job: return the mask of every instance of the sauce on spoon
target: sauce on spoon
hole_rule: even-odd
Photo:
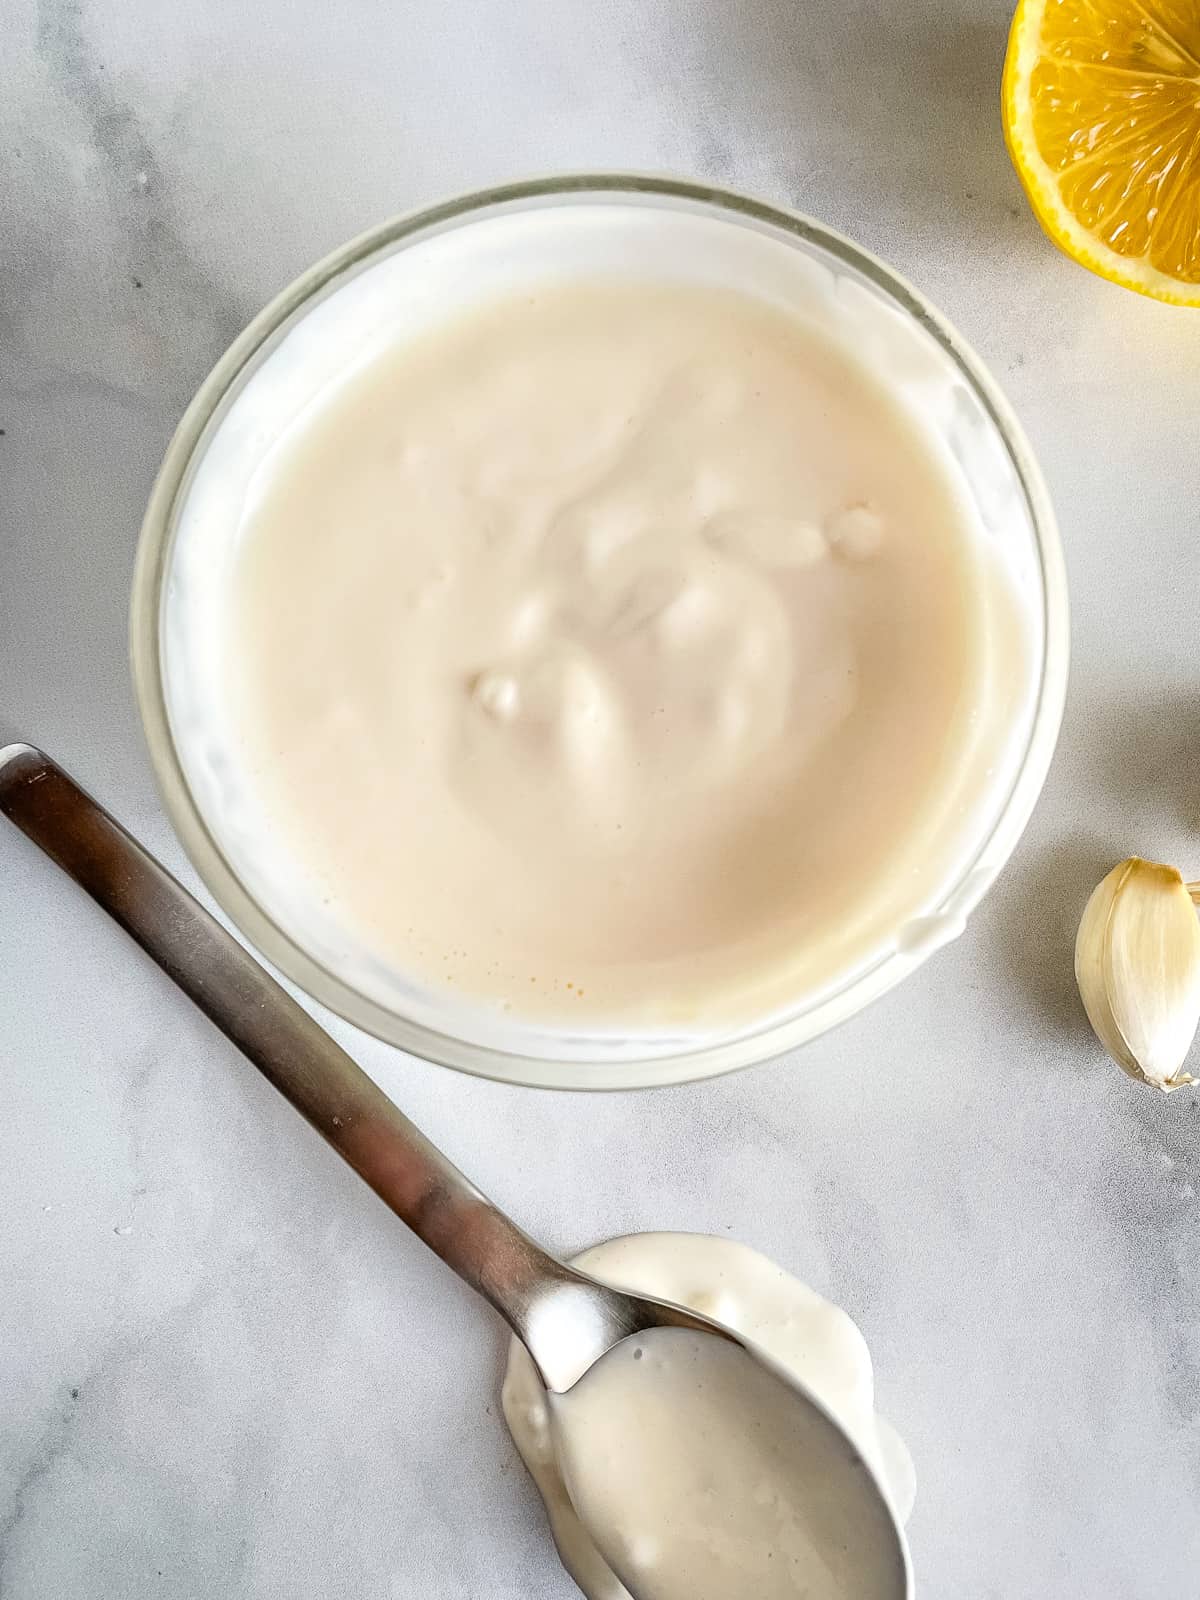
[[[885,1507],[862,1493],[863,1464],[839,1429],[752,1353],[717,1336],[664,1327],[627,1340],[604,1356],[568,1393],[551,1399],[552,1431],[567,1491],[582,1522],[609,1563],[642,1600],[744,1600],[895,1600],[903,1593],[894,1532]]]
[[[590,1600],[649,1600],[772,1599],[799,1595],[867,1597],[892,1591],[871,1586],[888,1578],[879,1557],[895,1544],[889,1528],[857,1525],[843,1516],[846,1507],[861,1507],[840,1437],[812,1430],[812,1416],[771,1373],[731,1344],[699,1335],[660,1330],[617,1346],[565,1397],[546,1397],[525,1351],[514,1345],[502,1394],[506,1420],[544,1500],[563,1563]],[[722,1321],[806,1387],[836,1419],[883,1482],[900,1516],[907,1515],[913,1499],[913,1468],[903,1444],[875,1410],[871,1362],[863,1337],[847,1315],[757,1252],[730,1240],[683,1234],[646,1234],[611,1240],[584,1253],[576,1263],[594,1276],[633,1291],[661,1295]],[[840,1481],[843,1492],[823,1497],[822,1482]]]

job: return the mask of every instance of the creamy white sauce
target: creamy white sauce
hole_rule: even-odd
[[[385,240],[338,273],[280,325],[226,392],[172,505],[160,629],[164,702],[187,790],[217,851],[266,918],[292,942],[292,974],[335,1003],[386,1033],[405,1035],[397,1020],[520,1060],[520,1075],[598,1086],[674,1078],[680,1052],[727,1051],[726,1064],[745,1060],[762,1030],[807,1030],[799,1017],[835,1021],[957,933],[1012,841],[994,828],[1011,806],[1039,704],[1046,586],[1020,466],[997,432],[992,412],[930,330],[836,252],[729,208],[652,195],[570,193],[545,204],[497,206]],[[789,925],[784,892],[798,881],[785,847],[771,889],[769,867],[742,885],[745,904],[781,902],[780,932],[744,944],[743,974],[761,972],[763,983],[728,987],[730,946],[715,952],[714,1004],[706,1005],[698,978],[680,989],[637,948],[638,973],[614,971],[611,994],[546,985],[552,1001],[533,1013],[536,967],[522,960],[512,993],[472,992],[469,972],[448,970],[464,942],[452,937],[406,952],[409,935],[381,940],[360,902],[364,877],[422,894],[435,876],[398,805],[377,835],[376,775],[340,736],[307,751],[336,833],[367,862],[331,892],[320,846],[293,804],[306,765],[292,753],[290,794],[285,769],[262,775],[270,747],[246,746],[247,724],[230,658],[241,648],[231,631],[245,577],[242,555],[263,488],[307,437],[434,331],[468,323],[483,305],[588,283],[664,292],[729,291],[842,351],[845,368],[862,375],[946,490],[968,508],[955,525],[967,546],[963,604],[987,601],[976,617],[980,658],[968,723],[949,730],[944,788],[935,783],[904,847],[875,873],[855,841],[838,857],[817,858],[814,906],[837,870],[861,915],[819,935]],[[896,776],[898,803],[912,797],[905,749],[888,775],[858,786],[886,806]],[[382,639],[398,636],[404,616],[385,594],[372,595],[362,623],[385,612]],[[521,877],[504,845],[486,858],[486,888]],[[742,528],[754,564],[779,547],[773,528]],[[434,887],[458,927],[464,873]],[[789,442],[822,469],[825,441],[794,430]],[[475,715],[512,702],[504,685],[484,683]],[[627,1015],[617,989],[636,979],[638,1016]],[[560,885],[563,900],[584,903],[587,877]],[[700,811],[686,787],[677,810],[693,824]],[[288,571],[273,603],[286,614],[293,593]],[[296,696],[302,692],[307,641],[300,626]],[[795,556],[816,544],[810,531],[786,542]],[[638,347],[626,339],[607,348],[638,363]],[[523,408],[509,408],[492,426],[523,423]],[[780,569],[786,582],[799,581],[804,568]],[[808,824],[801,808],[793,837]]]
[[[303,413],[259,468],[242,521],[225,636],[227,699],[236,719],[238,760],[310,894],[356,942],[427,989],[523,1015],[582,1025],[713,1025],[769,1012],[851,966],[929,895],[985,772],[978,710],[987,698],[988,585],[964,505],[943,462],[888,389],[813,325],[747,295],[719,289],[579,282],[499,300],[417,338],[386,344]]]
[[[756,1600],[796,1594],[801,1575],[814,1596],[871,1595],[882,1571],[865,1534],[843,1520],[855,1496],[827,1495],[829,1459],[824,1439],[807,1440],[777,1403],[776,1381],[769,1373],[758,1376],[735,1349],[660,1331],[619,1347],[559,1401],[558,1451],[550,1406],[524,1347],[513,1342],[502,1396],[506,1421],[543,1498],[563,1563],[590,1600],[627,1600],[628,1593],[581,1519],[564,1482],[564,1466],[590,1526],[606,1530],[600,1541],[648,1600],[754,1595]],[[847,1315],[755,1251],[731,1241],[697,1235],[644,1234],[609,1241],[578,1256],[576,1263],[606,1282],[672,1299],[727,1324],[805,1384],[834,1416],[889,1489],[894,1506],[905,1518],[912,1506],[914,1480],[907,1450],[874,1409],[872,1367],[862,1336]]]

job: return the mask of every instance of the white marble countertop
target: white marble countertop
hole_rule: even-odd
[[[1058,256],[1033,224],[1001,145],[996,96],[1008,5],[1001,0],[791,4],[791,0],[384,0],[173,3],[6,0],[0,59],[0,732],[43,743],[193,884],[157,802],[135,719],[125,661],[125,606],[139,517],[156,464],[188,395],[240,324],[309,261],[391,212],[507,176],[586,165],[667,168],[727,181],[812,212],[885,255],[944,308],[1002,379],[1040,454],[1061,516],[1074,602],[1074,676],[1059,754],[1025,843],[965,936],[883,1003],[793,1059],[721,1081],[644,1096],[573,1097],[472,1082],[333,1027],[408,1111],[529,1227],[563,1251],[615,1232],[655,1226],[725,1232],[765,1249],[855,1314],[875,1351],[881,1403],[911,1443],[921,1484],[911,1535],[924,1600],[1143,1600],[1193,1593],[1200,1564],[1200,1094],[1161,1099],[1130,1084],[1098,1054],[1074,997],[1070,944],[1084,897],[1107,864],[1135,849],[1200,871],[1200,527],[1200,319],[1110,288]],[[0,1593],[8,1600],[260,1600],[304,1596],[569,1600],[536,1501],[498,1417],[499,1326],[381,1207],[111,924],[11,829],[0,833]]]

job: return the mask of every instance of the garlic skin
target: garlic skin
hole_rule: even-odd
[[[1175,868],[1134,857],[1117,864],[1095,889],[1084,911],[1076,940],[1075,971],[1081,998],[1094,1031],[1110,1055],[1132,1078],[1166,1092],[1197,1081],[1181,1070],[1200,1022],[1200,922],[1188,886]]]

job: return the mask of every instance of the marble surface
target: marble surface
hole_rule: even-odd
[[[1061,259],[1031,221],[1001,146],[996,103],[1007,7],[1001,0],[812,0],[454,0],[157,3],[0,2],[0,728],[46,745],[192,883],[157,802],[135,718],[125,662],[125,604],[140,513],[159,457],[190,393],[237,328],[301,267],[399,208],[531,170],[607,165],[673,169],[728,181],[811,211],[882,253],[940,303],[1001,377],[1042,458],[1062,520],[1074,605],[1074,675],[1060,749],[1042,804],[1013,863],[962,939],[872,1011],[792,1059],[719,1082],[650,1094],[579,1098],[471,1082],[334,1027],[393,1096],[531,1228],[565,1252],[611,1232],[655,1226],[724,1232],[760,1247],[853,1311],[875,1351],[881,1404],[911,1443],[921,1484],[911,1537],[925,1600],[1146,1600],[1194,1592],[1200,1561],[1200,1095],[1152,1098],[1100,1058],[1075,1001],[1070,944],[1084,897],[1107,864],[1135,849],[1200,871],[1200,654],[1195,650],[1200,319],[1114,290]],[[497,1412],[501,1332],[110,924],[9,828],[0,831],[0,1593],[8,1600],[328,1596],[567,1600],[571,1593]]]

